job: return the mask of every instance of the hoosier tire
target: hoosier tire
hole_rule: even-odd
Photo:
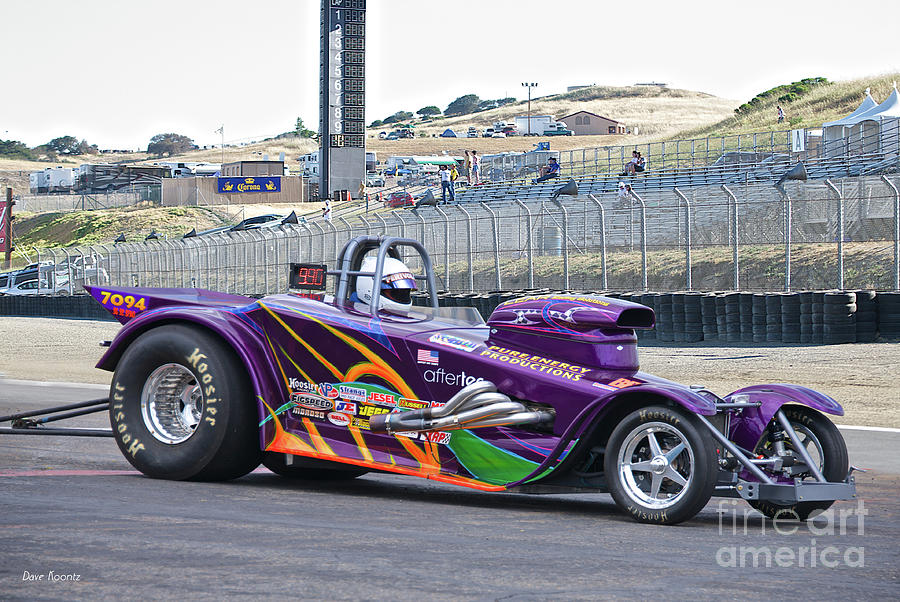
[[[713,493],[717,477],[717,467],[715,445],[705,426],[689,413],[679,408],[662,406],[652,406],[637,410],[626,416],[614,429],[607,443],[604,459],[604,468],[608,489],[617,504],[639,522],[658,524],[674,524],[692,518],[705,506]]]
[[[233,479],[247,474],[259,465],[261,456],[257,423],[257,411],[246,371],[232,350],[210,333],[186,325],[170,324],[148,330],[130,344],[118,363],[110,390],[110,420],[118,446],[125,457],[136,469],[151,477],[178,480],[219,481]]]

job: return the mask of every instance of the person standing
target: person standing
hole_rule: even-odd
[[[451,187],[451,200],[455,200],[455,184],[459,177],[458,167],[455,161],[449,168]]]
[[[326,198],[325,201],[325,205],[322,210],[324,220],[329,222],[331,221],[332,213],[331,203],[330,199]]]
[[[477,156],[477,151],[471,150],[472,176],[475,185],[479,184],[479,160]]]
[[[782,123],[783,122],[785,118],[785,114],[781,106],[779,104],[777,107],[777,119],[778,123]]]
[[[471,187],[472,181],[471,177],[472,175],[472,162],[470,156],[470,151],[466,149],[465,154],[465,170],[467,185]]]
[[[453,187],[450,175],[450,171],[448,170],[446,165],[441,165],[439,169],[440,180],[441,182],[442,204],[446,204],[449,192],[450,199],[453,200]]]

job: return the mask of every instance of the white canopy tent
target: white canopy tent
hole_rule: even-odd
[[[826,156],[854,155],[874,153],[884,154],[886,157],[897,156],[900,145],[900,95],[895,84],[893,91],[883,103],[871,106],[874,101],[869,94],[857,110],[842,119],[824,124]],[[865,105],[870,105],[866,110]]]

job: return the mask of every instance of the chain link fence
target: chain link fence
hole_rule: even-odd
[[[752,184],[637,193],[591,195],[557,201],[539,200],[453,205],[337,216],[333,221],[313,220],[303,224],[216,234],[180,240],[148,241],[39,252],[38,261],[73,263],[73,258],[85,257],[103,267],[85,275],[85,283],[153,287],[201,287],[230,293],[260,295],[286,291],[290,262],[321,262],[334,269],[337,254],[349,238],[365,234],[406,237],[420,240],[430,252],[440,287],[453,292],[535,289],[606,291],[742,290],[755,291],[830,289],[900,289],[898,246],[899,176],[866,176],[854,178],[788,184],[783,195],[770,185]],[[412,269],[420,268],[418,259],[409,257]]]

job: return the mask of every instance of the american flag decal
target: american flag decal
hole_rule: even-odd
[[[417,362],[423,364],[438,365],[439,361],[439,355],[437,351],[423,349],[419,349],[417,353]]]

